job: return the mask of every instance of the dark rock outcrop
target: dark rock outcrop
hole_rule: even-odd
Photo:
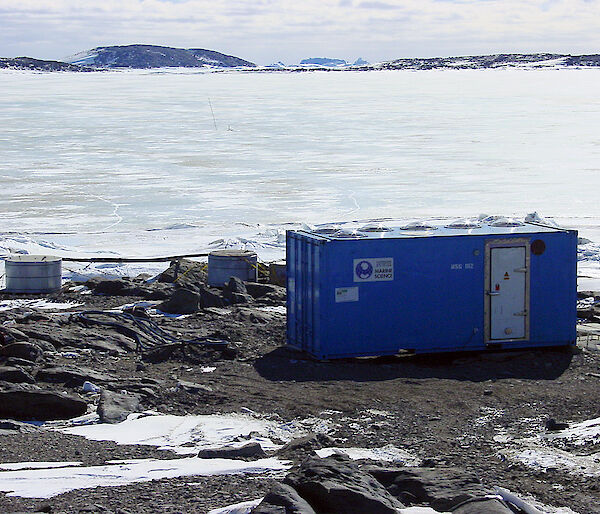
[[[197,289],[200,299],[199,304],[202,309],[213,307],[224,307],[224,302],[220,295],[216,291],[200,285]]]
[[[233,447],[209,448],[200,450],[197,456],[200,458],[207,459],[221,458],[226,459],[253,458],[262,458],[267,456],[259,443],[255,442],[246,444],[240,447]]]
[[[37,372],[36,380],[54,383],[62,383],[71,387],[81,386],[86,381],[94,383],[106,383],[115,379],[107,374],[97,372],[91,369],[73,366],[58,366],[41,369]]]
[[[343,512],[347,514],[396,514],[397,510],[405,506],[394,497],[371,475],[362,470],[354,463],[339,456],[333,456],[325,459],[313,458],[307,458],[298,468],[293,468],[283,481],[294,488],[311,506],[317,512]]]
[[[269,294],[276,294],[280,293],[283,288],[279,286],[270,284],[266,284],[254,282],[245,282],[245,286],[247,293],[251,295],[255,299],[261,298]]]
[[[263,499],[259,505],[252,510],[252,514],[316,514],[313,508],[290,486],[285,484],[277,483],[267,494]]]
[[[477,498],[483,497],[491,492],[482,486],[477,476],[456,468],[421,468],[413,467],[391,468],[367,467],[366,470],[394,496],[402,501],[413,503],[424,503],[439,511],[448,511],[462,503]]]
[[[158,275],[157,280],[160,283],[175,283],[181,287],[188,288],[197,286],[206,282],[207,275],[205,270],[206,264],[186,259],[181,259],[171,262],[169,268]]]
[[[43,354],[42,350],[38,345],[24,341],[22,342],[17,342],[9,344],[0,348],[0,356],[7,357],[14,357],[23,359],[34,362],[41,358]]]
[[[40,421],[62,419],[70,419],[85,414],[87,407],[86,402],[77,397],[69,395],[43,391],[17,390],[10,390],[6,391],[0,391],[0,417],[4,417],[21,421],[38,420]]]
[[[160,282],[148,283],[138,280],[133,280],[125,278],[119,279],[92,279],[86,282],[87,287],[97,294],[109,296],[127,296],[140,297],[149,300],[163,300],[168,298],[173,292],[173,286]]]
[[[494,498],[482,497],[469,500],[457,506],[451,512],[454,514],[514,514],[515,511],[508,507],[502,500]]]
[[[223,298],[230,304],[238,304],[249,303],[253,301],[253,297],[248,292],[245,283],[240,279],[236,277],[230,277],[229,282],[225,286],[223,290]]]
[[[35,379],[27,372],[19,368],[11,366],[0,366],[0,380],[2,381],[18,383],[35,383]]]
[[[178,380],[177,385],[178,388],[191,393],[210,393],[214,390],[209,386],[193,382],[182,380]]]
[[[200,303],[200,295],[189,289],[181,288],[183,289],[176,289],[168,300],[158,305],[157,309],[163,312],[175,314],[191,314],[199,311]]]
[[[125,420],[129,414],[139,412],[140,408],[139,398],[130,394],[118,393],[102,389],[98,405],[97,410],[101,423],[108,423],[112,424],[119,423]]]
[[[305,436],[294,439],[287,443],[277,451],[277,455],[286,459],[292,459],[307,455],[316,455],[314,451],[322,448],[335,446],[335,440],[331,437],[325,434],[317,433],[319,434],[312,433]]]

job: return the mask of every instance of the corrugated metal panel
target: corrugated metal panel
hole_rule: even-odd
[[[288,233],[287,244],[287,255],[291,256],[287,260],[287,280],[288,288],[287,305],[288,317],[287,322],[288,344],[314,354],[319,351],[319,337],[320,313],[319,309],[320,289],[320,242],[300,234]]]

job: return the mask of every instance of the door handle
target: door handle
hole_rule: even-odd
[[[528,271],[527,267],[520,267],[522,268],[517,268],[513,270],[514,272],[525,273]]]
[[[487,290],[487,295],[492,296],[496,296],[500,295],[500,292],[488,291]]]
[[[523,311],[522,311],[512,314],[515,316],[527,316],[527,311],[525,310]]]

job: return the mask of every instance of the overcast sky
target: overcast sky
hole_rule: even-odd
[[[206,48],[241,57],[259,64],[268,64],[279,61],[292,65],[307,57],[335,57],[352,61],[360,57],[372,62],[397,58],[484,54],[506,52],[600,53],[600,0],[254,0],[0,0],[0,56],[11,57],[23,55],[46,59],[60,59],[72,54],[99,46],[140,43],[189,48]]]

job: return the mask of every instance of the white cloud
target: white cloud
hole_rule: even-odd
[[[594,53],[600,51],[600,10],[597,0],[353,0],[292,0],[267,0],[252,2],[237,0],[115,0],[73,2],[69,0],[3,0],[0,6],[0,47],[4,56],[25,55],[44,58],[58,58],[99,45],[142,43],[184,47],[201,47],[213,49],[265,64],[278,60],[293,63],[306,56],[327,56],[351,59],[360,55],[372,61],[404,57],[512,52],[549,51],[571,53]]]

